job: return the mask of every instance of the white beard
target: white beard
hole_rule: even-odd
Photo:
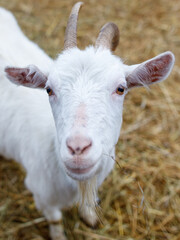
[[[78,197],[79,211],[81,216],[85,221],[88,225],[95,226],[98,220],[99,216],[97,206],[97,192],[96,177],[92,177],[94,178],[89,179],[86,181],[79,181],[79,190]]]

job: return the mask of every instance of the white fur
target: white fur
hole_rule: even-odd
[[[122,116],[124,96],[127,92],[127,83],[125,78],[127,73],[128,66],[124,65],[120,58],[116,57],[108,50],[97,49],[91,46],[82,51],[77,48],[70,49],[61,53],[55,61],[49,58],[38,46],[27,39],[21,31],[11,13],[1,8],[0,13],[0,92],[1,99],[0,104],[1,113],[0,118],[0,153],[7,158],[14,159],[23,165],[27,172],[25,183],[28,189],[33,193],[37,208],[41,210],[49,221],[55,221],[61,218],[61,209],[73,205],[78,199],[78,180],[87,180],[96,176],[98,187],[113,168],[114,163],[113,159],[115,151],[115,146],[118,140],[122,122]],[[46,87],[50,87],[55,94],[49,97],[44,90],[27,88],[22,86],[17,86],[8,81],[3,68],[8,66],[19,67],[24,67],[32,64],[36,65],[48,78],[46,83]],[[66,169],[65,164],[75,167],[77,164],[69,153],[66,144],[66,139],[76,133],[86,135],[91,138],[93,143],[90,150],[81,163],[80,167],[85,168],[91,165],[95,166],[86,174],[78,175],[70,172]],[[78,108],[83,102],[84,108],[83,117],[85,114],[86,124],[76,126],[75,121]],[[116,90],[118,86],[125,87],[125,93],[121,96],[116,94]],[[133,67],[128,69],[134,71]],[[33,67],[29,70],[35,71]]]

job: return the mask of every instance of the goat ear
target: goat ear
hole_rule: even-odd
[[[144,86],[146,86],[165,80],[169,75],[173,67],[175,59],[174,55],[170,52],[169,51],[164,53],[163,53],[151,59],[140,64],[129,66],[127,66],[126,72],[126,76],[127,84],[128,88]]]
[[[44,88],[47,80],[47,78],[37,67],[33,65],[29,65],[29,66],[25,68],[21,68],[7,67],[5,69],[6,75],[10,81],[18,85],[22,85],[27,87],[36,88]]]

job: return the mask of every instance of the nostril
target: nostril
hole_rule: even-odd
[[[83,148],[81,152],[83,153],[87,150],[92,146],[92,142],[91,141],[88,145]]]
[[[72,147],[68,146],[68,145],[67,143],[67,147],[69,151],[72,155],[75,155],[75,152]]]
[[[92,141],[88,138],[80,136],[72,136],[74,137],[69,137],[66,142],[67,147],[70,154],[73,155],[79,155],[87,153],[89,149],[92,145]]]

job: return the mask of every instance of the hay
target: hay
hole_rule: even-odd
[[[63,222],[67,235],[70,240],[114,239],[179,240],[180,236],[180,133],[180,32],[179,24],[180,20],[180,1],[174,0],[148,0],[144,1],[138,0],[123,0],[119,1],[109,0],[86,1],[80,15],[78,29],[78,43],[81,48],[94,42],[102,25],[108,21],[114,21],[119,27],[121,31],[121,42],[116,54],[122,57],[127,64],[138,63],[167,50],[173,51],[176,56],[176,64],[172,73],[168,80],[159,85],[151,87],[151,92],[144,89],[135,89],[126,97],[122,135],[117,146],[117,160],[121,167],[117,166],[101,187],[99,193],[102,201],[101,205],[104,217],[98,229],[93,230],[84,225],[79,219],[76,208],[64,212],[64,218]],[[1,157],[0,162],[0,240],[32,240],[49,239],[48,234],[47,222],[42,218],[41,214],[36,211],[31,194],[24,188],[23,181],[25,175],[22,170],[16,163],[5,160]],[[40,45],[53,58],[63,48],[63,37],[68,15],[72,6],[75,1],[55,0],[14,0],[8,1],[0,0],[0,5],[9,9],[15,14],[23,30],[29,37]]]

